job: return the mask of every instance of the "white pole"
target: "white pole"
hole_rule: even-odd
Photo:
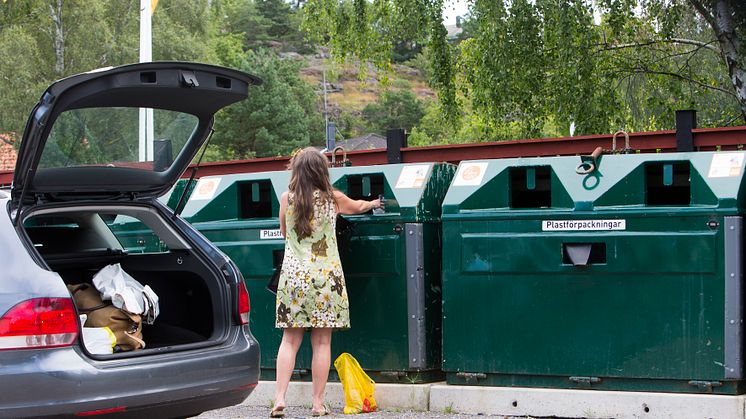
[[[139,115],[139,161],[153,161],[153,139],[154,135],[153,122],[153,109],[140,108]],[[152,36],[151,13],[151,0],[140,0],[140,62],[148,62],[152,61]]]

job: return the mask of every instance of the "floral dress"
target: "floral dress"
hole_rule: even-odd
[[[314,216],[312,220],[312,234],[299,240],[298,235],[295,230],[294,197],[291,192],[288,197],[288,206],[286,214],[286,237],[284,258],[276,296],[276,328],[296,327],[303,328],[326,328],[345,329],[350,327],[349,312],[349,303],[335,235],[336,215],[336,207],[333,201],[325,202],[321,199],[319,191],[314,191]]]

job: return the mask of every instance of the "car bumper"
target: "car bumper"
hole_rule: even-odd
[[[0,353],[0,417],[73,416],[103,414],[119,417],[151,414],[155,417],[172,417],[193,415],[202,411],[233,405],[241,402],[252,392],[259,378],[259,345],[249,333],[241,333],[225,344],[194,350],[107,361],[97,361],[86,358],[77,347],[60,349],[5,351]]]

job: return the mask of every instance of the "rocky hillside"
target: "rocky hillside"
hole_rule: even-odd
[[[322,53],[310,56],[302,56],[289,52],[287,58],[304,60],[306,65],[301,71],[301,77],[316,87],[319,94],[323,96],[323,84],[324,74],[326,70],[326,81],[328,107],[331,117],[339,117],[342,112],[348,112],[359,116],[362,110],[366,105],[376,102],[381,94],[385,89],[394,90],[410,90],[420,99],[435,99],[435,93],[427,84],[425,78],[418,69],[406,65],[394,64],[392,73],[388,75],[388,84],[384,86],[379,80],[378,74],[372,66],[368,66],[365,72],[364,80],[360,80],[358,67],[354,65],[347,65],[341,66],[329,58],[328,54]]]

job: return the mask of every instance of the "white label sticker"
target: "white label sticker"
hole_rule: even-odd
[[[192,194],[189,199],[192,200],[203,200],[212,199],[215,193],[220,182],[221,178],[201,178],[198,182]]]
[[[461,165],[453,183],[454,186],[479,186],[483,180],[488,164],[487,162],[479,162],[477,163],[466,163]]]
[[[546,220],[542,221],[542,231],[583,231],[606,230],[626,230],[626,220]]]
[[[713,155],[708,176],[709,178],[732,177],[736,177],[740,175],[744,160],[744,152],[734,152],[732,153],[717,153]]]
[[[260,230],[260,239],[282,239],[283,237],[280,229],[268,229],[264,230]]]
[[[431,165],[427,164],[422,165],[409,165],[403,167],[397,182],[395,188],[421,188],[423,187],[429,170]]]

